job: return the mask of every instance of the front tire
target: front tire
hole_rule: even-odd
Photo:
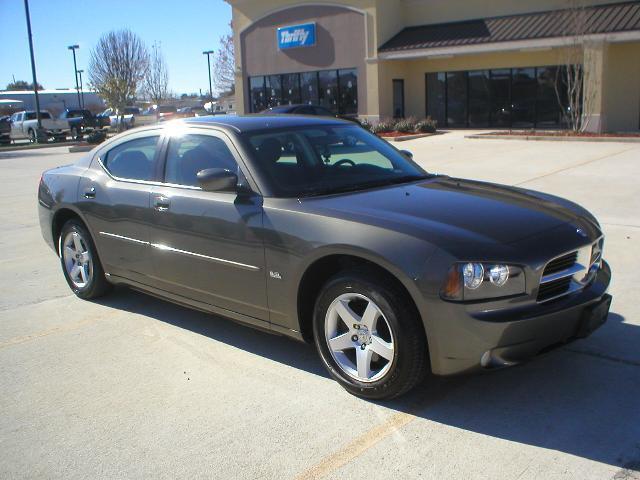
[[[62,269],[68,284],[76,296],[83,299],[91,299],[100,297],[111,289],[111,284],[107,281],[93,241],[85,226],[79,220],[71,219],[63,225],[59,239],[59,250]]]
[[[428,368],[427,344],[420,318],[410,298],[400,289],[393,286],[375,271],[351,271],[337,274],[325,284],[316,302],[313,321],[315,343],[321,358],[332,377],[353,395],[374,400],[391,399],[407,392],[423,380]]]

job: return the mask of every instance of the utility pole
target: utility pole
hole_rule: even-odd
[[[212,50],[201,52],[205,55],[207,55],[208,72],[209,78],[209,89],[210,97],[211,113],[213,113],[213,103],[212,86],[211,71],[210,60],[210,56],[215,53],[214,52],[213,50]]]
[[[24,0],[26,20],[27,24],[28,36],[29,43],[31,64],[33,81],[33,85],[35,97],[36,111],[37,124],[38,134],[42,128],[39,99],[38,92],[38,84],[37,80],[36,71],[31,28],[28,0]],[[36,140],[38,140],[38,135],[36,135]]]
[[[83,109],[85,108],[84,97],[83,86],[82,77],[82,73],[85,71],[81,69],[82,70],[78,70],[77,72],[79,76],[80,83],[81,103],[81,108]]]
[[[81,105],[80,92],[78,82],[78,75],[77,70],[76,55],[75,50],[79,48],[79,45],[68,46],[68,50],[72,50],[73,54],[74,70],[76,89],[78,101],[78,107],[82,109]]]

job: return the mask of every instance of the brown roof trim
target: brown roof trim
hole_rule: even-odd
[[[379,52],[392,52],[453,46],[470,45],[548,38],[566,37],[578,34],[596,34],[640,31],[640,3],[636,0],[588,7],[584,7],[585,21],[584,31],[574,31],[570,24],[571,10],[565,9],[454,22],[409,27],[405,28],[379,48]]]

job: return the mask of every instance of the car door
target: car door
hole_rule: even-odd
[[[22,125],[24,117],[24,113],[17,113],[12,117],[11,124],[11,139],[19,139],[24,137],[22,130]]]
[[[150,258],[149,227],[153,218],[150,200],[150,196],[153,183],[157,181],[159,173],[159,153],[162,136],[160,130],[153,130],[125,136],[118,142],[110,145],[99,151],[93,159],[90,167],[80,179],[77,204],[88,223],[105,271],[112,275],[126,278],[148,285],[152,283],[153,266]]]
[[[255,193],[217,192],[200,190],[196,177],[197,172],[209,168],[224,168],[238,173],[242,182],[247,183],[239,166],[240,158],[230,139],[223,133],[208,129],[189,129],[185,131],[175,131],[168,136],[164,172],[164,185],[152,188],[154,219],[151,234],[152,252],[156,279],[163,284],[163,288],[183,296],[257,319],[257,325],[268,321],[264,263],[264,250],[261,232],[263,219],[262,198]]]

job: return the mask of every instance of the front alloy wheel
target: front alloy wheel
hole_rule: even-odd
[[[390,370],[394,357],[394,341],[390,326],[379,307],[369,298],[363,295],[354,293],[348,293],[340,296],[334,300],[327,311],[325,322],[325,338],[329,346],[333,358],[344,373],[358,381],[365,382],[372,382],[381,378]]]
[[[313,321],[314,337],[319,354],[332,377],[352,394],[369,399],[389,399],[403,394],[422,381],[428,368],[428,356],[424,328],[412,300],[404,290],[386,276],[375,270],[354,270],[338,273],[324,285],[316,302]]]

